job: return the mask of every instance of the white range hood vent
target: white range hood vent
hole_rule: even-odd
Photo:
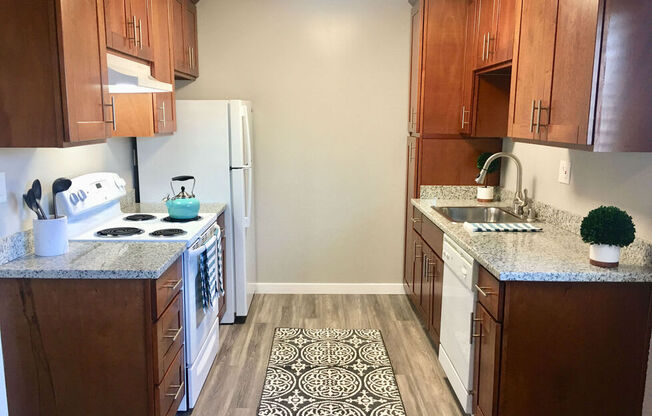
[[[107,54],[108,75],[109,93],[148,93],[173,92],[173,85],[156,80],[151,74],[150,66],[111,54]]]

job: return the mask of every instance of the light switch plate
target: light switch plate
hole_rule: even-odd
[[[559,167],[558,182],[566,184],[570,184],[570,180],[571,164],[569,160],[561,160],[560,163]]]
[[[6,182],[6,176],[4,172],[0,172],[0,203],[6,203],[7,199]]]

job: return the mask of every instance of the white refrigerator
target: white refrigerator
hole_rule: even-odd
[[[227,308],[222,324],[245,320],[256,288],[256,262],[254,204],[254,177],[252,119],[253,112],[251,102],[236,100],[177,100],[176,106],[177,131],[173,135],[137,139],[138,174],[141,202],[159,202],[170,192],[170,178],[180,175],[192,175],[197,179],[195,194],[201,203],[226,203],[226,286]]]

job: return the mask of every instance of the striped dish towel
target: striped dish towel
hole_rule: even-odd
[[[224,296],[225,291],[224,288],[223,264],[222,235],[222,231],[221,227],[217,226],[216,234],[217,244],[216,251],[217,249],[217,280],[218,288],[217,286],[218,296]]]
[[[470,223],[466,222],[462,225],[469,233],[476,232],[538,232],[543,230],[541,228],[528,223]]]
[[[212,307],[218,294],[217,284],[218,264],[218,240],[215,235],[204,244],[205,250],[199,257],[199,269],[201,285],[202,303],[204,308],[211,306]]]

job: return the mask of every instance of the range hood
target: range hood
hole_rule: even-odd
[[[159,81],[152,76],[150,66],[111,54],[107,54],[108,77],[109,93],[150,93],[169,92],[173,91],[173,85]]]

